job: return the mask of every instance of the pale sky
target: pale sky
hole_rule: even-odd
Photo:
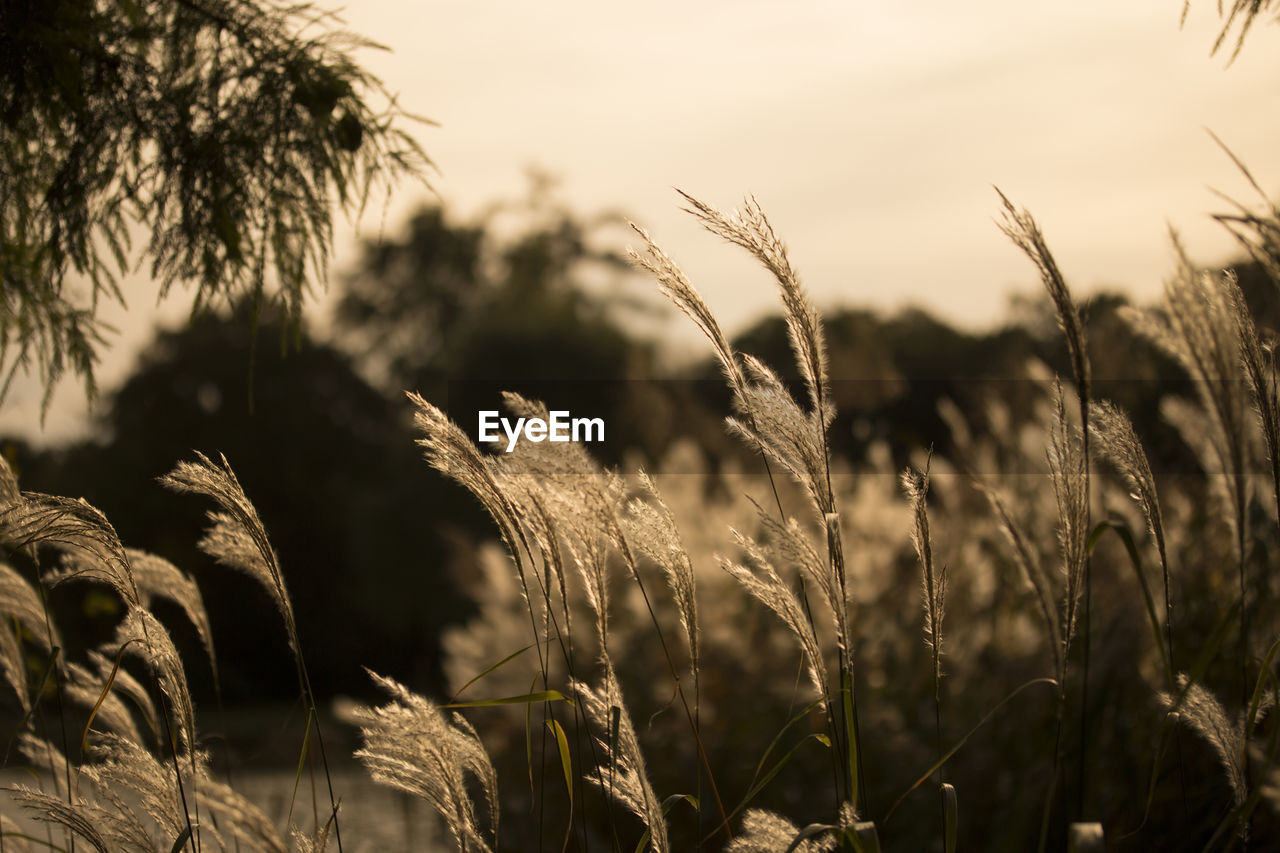
[[[657,0],[636,4],[578,0],[444,2],[411,7],[391,0],[360,0],[342,13],[350,29],[392,49],[362,56],[408,109],[438,122],[418,135],[440,171],[430,179],[439,196],[461,217],[524,193],[529,166],[559,176],[561,198],[583,214],[620,209],[647,228],[682,265],[729,330],[739,329],[776,305],[770,283],[743,256],[681,214],[674,186],[724,208],[753,193],[791,249],[792,261],[819,306],[852,305],[888,310],[916,304],[966,328],[985,328],[1004,318],[1010,292],[1036,289],[1034,270],[993,224],[1000,207],[993,184],[1034,213],[1079,297],[1105,286],[1153,299],[1171,268],[1167,230],[1176,227],[1197,261],[1220,264],[1232,257],[1234,244],[1206,215],[1226,208],[1210,188],[1253,202],[1245,182],[1205,130],[1210,128],[1244,160],[1269,193],[1280,187],[1280,29],[1260,20],[1236,63],[1208,54],[1219,27],[1213,0],[1195,0],[1185,27],[1179,30],[1180,0],[889,2],[885,0]],[[129,284],[130,311],[109,314],[122,332],[100,371],[104,390],[124,376],[157,318],[180,321],[190,302],[179,290],[157,309],[152,284],[138,280]],[[84,432],[83,394],[66,382],[42,431],[38,421],[38,384],[17,385],[0,411],[0,430],[46,441]],[[385,226],[391,234],[426,194],[409,185],[391,200]],[[339,271],[356,257],[353,229],[340,230],[334,266]],[[674,315],[668,326],[676,347],[691,347],[687,325]],[[379,210],[359,225],[363,234],[377,233]]]

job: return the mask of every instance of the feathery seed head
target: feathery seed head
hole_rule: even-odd
[[[375,683],[392,697],[388,704],[374,708],[358,708],[354,714],[360,722],[364,746],[355,754],[364,764],[375,781],[424,799],[441,815],[459,849],[465,851],[491,851],[477,825],[474,807],[466,789],[464,774],[468,772],[480,781],[490,806],[491,832],[497,837],[497,787],[496,772],[474,730],[459,716],[455,716],[451,724],[434,704],[391,679],[368,672]]]
[[[597,745],[603,750],[604,760],[586,779],[637,816],[650,832],[650,844],[654,853],[667,853],[670,849],[665,818],[661,804],[648,781],[645,765],[633,724],[623,699],[621,689],[612,666],[605,661],[603,684],[597,690],[574,678],[571,683],[575,697],[580,701],[587,720],[594,728]]]
[[[1036,221],[1026,209],[1018,209],[997,187],[997,191],[1004,208],[1000,228],[1033,262],[1054,305],[1059,325],[1065,336],[1079,393],[1086,402],[1091,396],[1091,373],[1084,327],[1065,280]]]

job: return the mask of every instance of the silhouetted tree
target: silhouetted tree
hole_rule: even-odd
[[[537,186],[530,203],[516,212],[524,230],[507,240],[500,236],[502,207],[473,223],[455,225],[441,208],[423,208],[411,218],[406,236],[399,240],[366,244],[359,270],[345,280],[334,318],[340,341],[355,352],[370,375],[390,393],[414,389],[450,412],[465,429],[474,430],[479,409],[501,409],[501,391],[514,391],[583,417],[603,417],[607,424],[605,445],[592,448],[612,463],[627,446],[652,444],[640,410],[651,391],[643,381],[651,375],[652,345],[629,336],[617,314],[622,300],[600,292],[601,281],[591,282],[592,270],[617,278],[628,268],[616,250],[594,246],[595,232],[620,220],[616,216],[585,220],[551,203]]]
[[[417,143],[399,127],[405,116],[377,79],[354,62],[351,52],[370,43],[335,28],[335,18],[307,4],[283,4],[268,0],[5,0],[0,3],[0,342],[1,396],[15,370],[38,368],[48,393],[68,365],[94,393],[93,367],[105,332],[96,311],[104,299],[120,299],[115,272],[146,260],[162,294],[178,281],[196,286],[196,307],[221,300],[251,300],[256,312],[273,301],[296,326],[309,280],[324,273],[331,241],[333,201],[348,212],[363,205],[371,191],[405,173],[421,175],[428,162]],[[140,257],[129,250],[135,224],[151,236]]]
[[[253,582],[211,562],[195,550],[208,505],[164,491],[154,480],[199,451],[215,459],[224,453],[259,511],[281,559],[317,693],[368,692],[361,665],[369,665],[425,687],[438,683],[438,634],[444,625],[469,613],[449,572],[449,550],[439,532],[442,525],[468,523],[471,507],[421,461],[399,400],[390,401],[355,374],[345,355],[302,334],[296,351],[285,357],[277,346],[262,346],[252,387],[246,368],[254,334],[244,309],[234,316],[203,316],[181,331],[160,333],[132,377],[109,399],[102,421],[109,440],[79,445],[25,464],[25,486],[83,496],[110,517],[125,544],[153,551],[194,572],[206,596],[223,667],[223,684],[229,700],[290,698],[293,674],[284,633],[271,602]],[[258,334],[268,340],[281,332],[278,318],[264,319]]]

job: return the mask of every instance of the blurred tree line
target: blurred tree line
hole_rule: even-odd
[[[525,203],[495,207],[474,221],[457,223],[438,205],[413,214],[402,237],[366,243],[356,270],[341,279],[328,343],[304,325],[294,352],[254,341],[277,342],[290,318],[264,313],[255,329],[248,304],[200,314],[182,330],[159,331],[127,381],[104,400],[97,438],[41,451],[13,439],[4,445],[24,488],[83,497],[106,513],[126,544],[162,555],[195,575],[205,594],[219,652],[227,703],[290,698],[291,670],[285,639],[269,600],[249,580],[217,568],[197,549],[206,507],[163,491],[154,480],[197,452],[226,455],[260,512],[282,560],[318,694],[367,693],[363,664],[429,690],[441,689],[439,633],[472,615],[473,547],[494,533],[477,504],[421,462],[402,390],[418,390],[474,434],[476,410],[500,408],[500,390],[515,391],[581,415],[605,418],[608,441],[590,449],[609,465],[637,459],[653,467],[673,441],[686,436],[700,444],[713,467],[730,458],[759,465],[721,426],[729,398],[710,358],[676,368],[664,362],[656,342],[635,332],[636,293],[649,282],[627,281],[620,217],[583,218],[536,189]],[[961,331],[919,309],[886,316],[857,308],[833,311],[825,318],[836,414],[832,445],[856,465],[875,442],[887,443],[899,466],[918,447],[948,453],[952,437],[938,405],[950,399],[977,435],[1010,426],[989,422],[986,401],[998,397],[1016,422],[1030,417],[1045,382],[1028,378],[1027,363],[1037,358],[1062,375],[1070,371],[1049,304],[1024,301],[1005,326],[982,333]],[[1085,312],[1099,396],[1113,398],[1130,412],[1158,467],[1195,465],[1158,414],[1161,397],[1182,391],[1179,370],[1130,331],[1116,313],[1126,298],[1108,293],[1091,299]],[[73,644],[100,641],[110,632],[117,614],[104,593],[75,584],[54,592]],[[797,380],[782,320],[773,315],[740,333],[734,343]],[[1242,263],[1235,269],[1264,326],[1280,327],[1280,300],[1259,266]],[[195,634],[177,613],[170,623],[179,643],[194,648]],[[197,689],[209,690],[210,682],[192,667]]]

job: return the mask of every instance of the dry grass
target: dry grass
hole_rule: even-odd
[[[488,454],[427,400],[410,395],[427,463],[469,490],[491,516],[506,553],[484,552],[488,591],[477,620],[446,638],[457,696],[443,705],[376,675],[388,702],[352,712],[364,740],[357,757],[375,782],[409,794],[437,812],[459,851],[492,851],[530,842],[540,849],[791,851],[868,850],[879,836],[906,847],[955,846],[957,831],[988,849],[1062,848],[1076,820],[1117,811],[1107,839],[1153,831],[1124,822],[1158,809],[1170,832],[1214,833],[1213,845],[1271,838],[1257,816],[1275,800],[1277,740],[1270,722],[1276,649],[1259,656],[1254,639],[1274,640],[1280,625],[1257,604],[1272,592],[1253,552],[1266,496],[1247,477],[1258,447],[1277,462],[1275,369],[1233,281],[1182,264],[1161,309],[1129,314],[1133,325],[1178,359],[1195,382],[1197,401],[1169,410],[1202,459],[1216,502],[1206,506],[1158,479],[1129,418],[1115,404],[1092,399],[1084,324],[1038,227],[1006,200],[1006,230],[1040,269],[1067,341],[1076,386],[1043,395],[1039,425],[1025,434],[973,438],[955,413],[956,459],[921,452],[901,474],[880,456],[856,474],[830,451],[832,405],[821,324],[782,245],[756,201],[728,213],[685,195],[691,213],[709,231],[750,252],[777,280],[801,387],[796,396],[770,367],[730,346],[706,303],[651,236],[636,261],[707,336],[734,398],[727,427],[767,461],[767,478],[737,481],[722,471],[727,497],[709,501],[688,457],[630,477],[600,467],[581,446],[522,443],[511,453]],[[108,850],[196,849],[319,850],[342,846],[338,791],[310,826],[279,827],[210,769],[181,658],[151,605],[164,598],[190,621],[216,673],[212,632],[197,584],[174,565],[123,545],[103,515],[81,501],[19,491],[10,471],[0,465],[0,535],[14,566],[0,564],[0,668],[24,715],[8,760],[45,768],[44,786],[8,792],[32,816],[55,827],[48,844]],[[213,501],[202,549],[263,587],[285,625],[310,730],[319,712],[279,561],[258,515],[227,462],[201,458],[178,465],[163,485]],[[65,661],[41,588],[68,581],[108,584],[126,605],[114,639],[82,661]],[[1163,790],[1169,732],[1180,723],[1204,741],[1220,767],[1228,804],[1218,810],[1211,785],[1198,784],[1199,805],[1179,808]],[[1239,629],[1240,708],[1227,709],[1210,682],[1231,629]],[[1072,724],[1094,763],[1076,773],[1077,812],[1058,796]],[[52,696],[91,712],[85,732],[54,735]],[[1096,744],[1112,703],[1124,703],[1127,729],[1112,757]],[[964,475],[1014,456],[1038,476],[1022,480]],[[1154,608],[1141,560],[1150,551],[1159,563],[1164,617]],[[1238,568],[1236,591],[1196,579],[1214,575],[1195,558]],[[1195,663],[1183,673],[1175,667],[1174,638],[1196,643]],[[505,404],[519,416],[544,416],[543,404],[509,394]],[[1098,780],[1118,766],[1137,787],[1119,792]],[[1081,635],[1092,622],[1098,657],[1091,677]],[[1088,616],[1090,566],[1107,592]],[[19,850],[26,840],[5,820],[0,845]],[[924,785],[933,777],[941,811],[931,819]],[[1080,719],[1065,710],[1069,686],[1082,692]],[[1089,680],[1126,693],[1089,700]],[[1032,699],[1043,684],[1056,695],[1049,713]],[[1131,613],[1150,622],[1150,633],[1125,631]],[[1120,475],[1091,477],[1095,454]],[[1094,506],[1107,508],[1108,522],[1093,524]],[[919,583],[921,610],[904,588]],[[1104,543],[1114,529],[1127,550]]]

